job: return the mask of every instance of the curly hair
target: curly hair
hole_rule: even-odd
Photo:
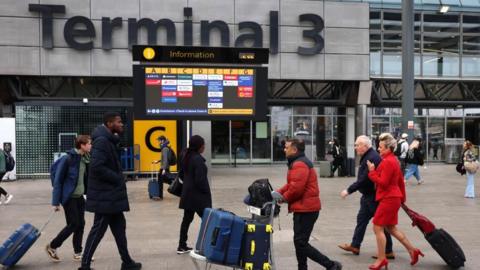
[[[390,133],[381,133],[379,137],[379,141],[384,143],[385,147],[389,148],[391,151],[392,152],[393,152],[397,144],[397,142],[394,138]]]

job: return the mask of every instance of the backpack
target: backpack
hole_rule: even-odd
[[[177,164],[177,158],[175,152],[173,150],[170,146],[167,146],[168,150],[169,148],[168,155],[168,160],[169,166],[173,166]]]
[[[15,161],[12,155],[11,154],[4,151],[5,159],[5,166],[6,172],[12,171],[14,169],[15,165]]]
[[[60,168],[60,164],[64,164],[69,162],[70,159],[68,154],[66,155],[64,155],[59,158],[51,165],[50,170],[50,178],[52,186],[52,187],[54,186],[54,182],[56,175]],[[64,172],[65,176],[68,170],[65,170]]]
[[[406,142],[404,140],[403,142],[399,142],[396,147],[394,151],[394,154],[398,157],[400,157],[402,153],[402,144]]]
[[[258,179],[253,182],[248,188],[249,195],[249,199],[248,204],[262,209],[262,215],[270,216],[271,210],[271,204],[263,208],[264,204],[268,202],[272,202],[273,200],[271,193],[274,190],[270,184],[268,179]],[[280,206],[277,204],[275,207],[274,216],[278,215],[280,211]]]

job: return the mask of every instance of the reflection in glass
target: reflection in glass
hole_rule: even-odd
[[[212,141],[211,145],[212,149],[212,162],[217,162],[224,163],[229,162],[230,151],[229,146],[229,140],[230,136],[229,131],[229,121],[212,121],[211,123]]]
[[[463,138],[463,123],[462,118],[447,118],[447,138]]]
[[[293,121],[294,129],[293,136],[298,139],[302,139],[305,143],[305,154],[310,160],[313,156],[313,151],[312,142],[313,134],[312,136],[313,131],[312,122],[312,117],[310,116],[295,116],[293,117]]]
[[[291,120],[292,112],[291,108],[287,107],[271,107],[271,119],[272,143],[273,161],[283,161],[287,159],[285,159],[284,148],[285,140],[291,138],[292,131],[291,124]]]
[[[253,152],[253,162],[270,162],[271,150],[270,136],[269,129],[270,131],[269,121],[266,122],[253,122],[253,142],[252,140],[253,148],[252,146]]]
[[[232,139],[232,154],[237,163],[250,163],[250,121],[231,121]]]
[[[445,159],[444,151],[445,123],[445,118],[437,118],[432,117],[429,118],[428,133],[428,161],[444,161]]]

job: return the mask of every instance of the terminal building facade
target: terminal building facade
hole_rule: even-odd
[[[353,144],[356,135],[365,134],[375,137],[382,132],[401,133],[401,1],[329,1],[177,0],[156,1],[152,0],[31,1],[5,0],[0,3],[0,114],[4,118],[15,122],[14,144],[18,177],[47,173],[54,153],[64,151],[75,134],[87,134],[100,123],[104,112],[112,110],[121,112],[127,124],[122,140],[124,146],[134,145],[132,66],[131,46],[135,44],[240,47],[261,47],[270,49],[268,72],[269,81],[268,90],[268,110],[267,121],[192,121],[192,131],[207,138],[207,158],[214,164],[265,164],[284,162],[283,143],[287,138],[298,137],[306,141],[306,155],[316,162],[327,159],[328,141],[335,136],[347,148],[349,157],[354,157]],[[480,2],[463,1],[448,1],[449,11],[440,14],[441,1],[415,1],[415,136],[422,138],[427,161],[455,162],[460,154],[459,144],[466,138],[480,145]]]

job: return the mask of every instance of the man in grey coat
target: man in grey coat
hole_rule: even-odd
[[[170,170],[170,166],[173,164],[170,164],[169,155],[170,155],[169,151],[172,151],[170,147],[169,146],[170,142],[169,141],[166,137],[162,135],[156,139],[159,141],[161,152],[161,159],[159,160],[153,161],[152,163],[156,164],[160,163],[160,168],[158,176],[159,194],[159,199],[163,201],[163,183],[167,183],[170,184],[169,176]]]

